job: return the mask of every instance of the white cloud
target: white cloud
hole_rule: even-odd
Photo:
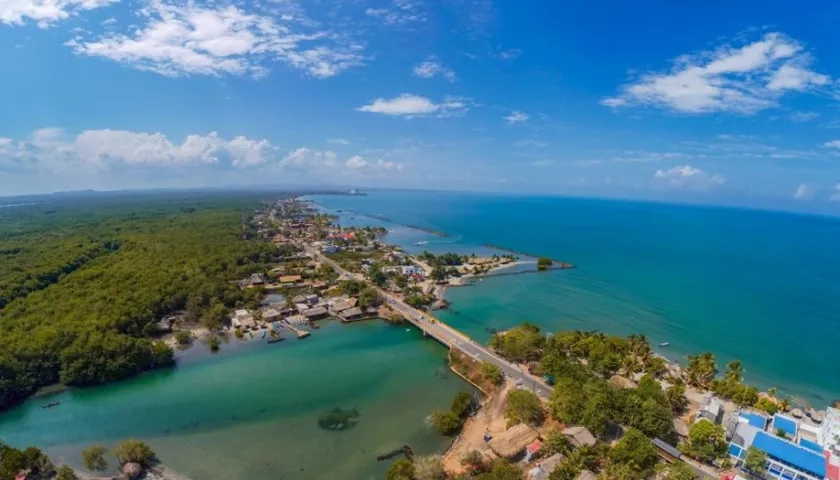
[[[812,60],[802,43],[778,33],[768,33],[762,39],[740,47],[722,46],[716,50],[678,57],[669,71],[644,73],[638,80],[621,87],[618,95],[602,99],[601,104],[611,107],[647,106],[691,114],[722,112],[749,114],[777,105],[778,98],[788,90],[803,91],[826,85],[830,82],[830,77],[809,70]]]
[[[326,151],[313,150],[305,147],[301,147],[297,149],[289,152],[280,161],[280,165],[290,167],[307,169],[323,167],[332,167],[336,165],[336,153],[328,150]]]
[[[653,176],[657,180],[666,182],[671,187],[695,190],[706,190],[710,188],[724,184],[726,179],[723,176],[710,174],[698,168],[687,165],[677,166],[667,170],[658,169]]]
[[[815,190],[814,186],[806,183],[801,183],[797,188],[794,193],[793,198],[797,200],[802,200],[807,201],[812,200],[815,194]]]
[[[416,23],[420,23],[426,21],[426,16],[423,10],[421,2],[416,0],[392,0],[387,7],[377,8],[368,8],[365,12],[367,16],[380,20],[386,25],[399,26]]]
[[[105,169],[122,165],[129,166],[183,166],[225,163],[238,168],[260,165],[272,158],[277,150],[267,139],[255,140],[240,136],[229,140],[222,138],[215,131],[205,135],[188,135],[181,144],[174,142],[161,133],[149,133],[107,129],[97,130],[87,130],[74,137],[57,128],[35,130],[26,140],[15,142],[7,139],[0,144],[0,165],[15,162],[18,166],[26,164],[32,167],[49,167],[74,165]]]
[[[345,145],[345,146],[350,144],[350,141],[347,140],[343,138],[333,138],[328,140],[328,143],[343,145]]]
[[[519,111],[514,111],[507,116],[501,118],[507,121],[508,124],[511,125],[519,123],[523,123],[528,121],[529,117],[526,113]]]
[[[533,139],[528,139],[524,140],[518,141],[514,144],[519,147],[528,147],[541,148],[546,147],[550,144],[544,141]]]
[[[434,56],[430,56],[424,61],[416,65],[413,70],[414,75],[423,78],[433,78],[437,76],[440,76],[451,82],[454,82],[456,78],[455,73],[450,69],[442,65]]]
[[[499,57],[504,60],[511,60],[516,58],[520,56],[523,50],[517,49],[506,49],[508,50],[503,50],[498,53]]]
[[[790,115],[790,119],[795,122],[800,123],[808,122],[816,119],[820,117],[820,113],[811,111],[806,111],[804,112],[795,112]]]
[[[82,11],[105,7],[120,0],[0,0],[0,23],[8,25],[23,25],[28,21],[34,21],[41,28],[47,28]]]
[[[360,169],[366,167],[368,163],[359,155],[355,155],[346,161],[346,166],[351,169]]]
[[[834,140],[826,142],[823,145],[826,147],[840,149],[840,140]]]
[[[76,54],[105,58],[139,69],[174,77],[193,75],[247,75],[257,77],[265,76],[269,70],[262,64],[266,60],[281,61],[314,77],[321,78],[331,77],[346,69],[361,65],[364,59],[361,46],[343,41],[333,32],[309,29],[308,22],[295,23],[286,16],[276,17],[247,12],[233,5],[224,6],[200,5],[192,3],[174,5],[158,0],[153,1],[139,12],[145,23],[128,34],[109,32],[91,40],[79,35],[67,43]]]
[[[374,100],[369,104],[359,107],[355,110],[362,112],[376,113],[394,116],[402,116],[413,117],[433,115],[440,117],[447,117],[463,115],[469,109],[470,103],[468,99],[453,97],[448,97],[438,104],[425,97],[411,94],[402,94],[392,99],[378,98]]]
[[[832,201],[840,201],[840,183],[838,183],[835,187],[834,191],[835,192],[830,195],[829,200]]]

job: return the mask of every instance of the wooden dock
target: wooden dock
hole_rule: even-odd
[[[306,338],[312,334],[309,331],[300,329],[294,326],[288,321],[284,320],[282,323],[283,326],[291,330],[297,334],[298,339]]]

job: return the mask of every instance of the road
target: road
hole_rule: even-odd
[[[547,401],[550,396],[551,388],[540,379],[528,373],[523,367],[509,362],[497,355],[486,347],[476,342],[466,335],[424,312],[416,309],[406,304],[399,298],[373,285],[365,279],[364,275],[349,272],[310,246],[303,245],[305,251],[322,263],[329,265],[344,278],[366,282],[378,291],[387,301],[390,307],[402,314],[406,320],[448,347],[456,349],[478,361],[487,361],[498,366],[503,373],[523,388],[530,389],[542,399]]]

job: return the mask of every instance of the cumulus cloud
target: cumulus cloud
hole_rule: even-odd
[[[468,110],[470,105],[468,100],[456,97],[448,97],[438,104],[425,97],[411,94],[403,94],[391,99],[377,98],[369,104],[357,108],[356,110],[361,112],[376,113],[393,116],[405,116],[409,117],[430,116],[446,117],[463,115]]]
[[[695,190],[706,190],[725,183],[725,178],[720,175],[710,174],[698,168],[695,168],[688,164],[680,166],[676,166],[667,170],[658,169],[653,176],[656,180],[664,182],[671,187]]]
[[[25,140],[0,139],[0,167],[15,170],[25,169],[36,170],[63,170],[75,168],[109,169],[124,167],[179,167],[216,164],[222,164],[237,168],[244,168],[263,164],[275,156],[277,149],[267,139],[254,140],[242,136],[226,139],[214,132],[204,135],[189,135],[180,143],[172,141],[163,134],[104,129],[100,130],[86,130],[75,136],[70,135],[59,128],[46,128],[32,132]]]
[[[351,169],[359,169],[363,168],[367,166],[367,162],[359,155],[355,155],[346,161],[346,166]]]
[[[526,113],[519,111],[514,111],[506,117],[501,117],[510,125],[527,122],[530,117]]]
[[[416,65],[413,70],[415,76],[428,79],[439,76],[451,82],[454,82],[456,78],[455,73],[450,69],[441,64],[436,57],[431,56],[424,61]]]
[[[66,19],[83,11],[97,9],[117,2],[120,0],[0,0],[0,23],[8,25],[23,25],[32,20],[41,28],[47,28],[62,20]]]
[[[328,140],[328,142],[334,144],[345,145],[345,146],[350,144],[350,141],[347,140],[343,138],[333,138]]]
[[[793,195],[793,199],[799,200],[808,201],[814,198],[816,191],[815,187],[813,185],[806,183],[802,183],[798,185],[798,186]]]
[[[808,122],[816,119],[820,117],[820,113],[811,111],[807,111],[805,112],[795,112],[790,115],[790,119],[795,122],[800,123]]]
[[[119,33],[115,28],[93,39],[80,35],[67,43],[76,54],[109,59],[139,69],[173,77],[193,75],[246,75],[257,77],[265,76],[269,70],[264,65],[265,60],[281,61],[316,78],[331,77],[349,68],[364,64],[363,49],[360,45],[345,41],[333,32],[311,28],[311,22],[295,22],[294,17],[288,15],[274,16],[248,12],[234,5],[170,4],[160,0],[152,0],[150,4],[138,12],[144,24],[132,28],[129,33]]]
[[[840,149],[840,140],[834,140],[826,142],[824,144],[825,147]]]
[[[324,151],[310,149],[305,147],[301,147],[287,153],[280,161],[280,165],[298,168],[304,168],[308,169],[322,167],[332,167],[336,165],[336,153],[328,150]]]
[[[750,114],[777,105],[779,98],[788,91],[808,91],[832,82],[828,76],[809,70],[813,60],[803,44],[780,33],[768,33],[759,40],[739,47],[725,45],[715,50],[678,57],[669,71],[643,73],[637,80],[621,87],[617,95],[602,99],[601,104],[611,107],[624,107],[643,106],[659,108],[681,113],[696,114],[719,112]]]

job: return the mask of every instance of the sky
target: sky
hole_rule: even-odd
[[[326,185],[464,190],[595,196],[738,205],[840,214],[840,38],[836,29],[840,3],[815,0],[804,9],[799,2],[731,1],[684,2],[638,1],[348,0],[0,0],[0,196],[70,190],[257,185]]]

